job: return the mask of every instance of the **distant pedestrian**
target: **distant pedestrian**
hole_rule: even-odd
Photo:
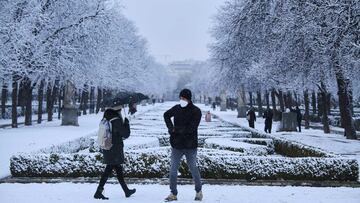
[[[214,111],[216,110],[216,102],[213,102],[212,105],[213,112]]]
[[[187,164],[189,168],[195,183],[195,189],[196,193],[195,198],[196,201],[201,201],[203,197],[202,190],[202,186],[200,174],[197,165],[198,132],[198,127],[201,120],[201,110],[193,104],[191,91],[187,89],[183,89],[180,93],[180,104],[176,105],[164,113],[164,119],[170,135],[171,152],[170,175],[170,187],[171,193],[164,201],[176,201],[178,192],[177,189],[177,179],[179,166],[182,158],[185,154]],[[171,119],[171,118],[173,118],[173,123]]]
[[[255,124],[256,118],[255,112],[253,107],[251,107],[249,111],[247,113],[247,119],[249,123],[249,127],[254,128],[255,128]]]
[[[205,121],[207,122],[211,122],[211,114],[209,110],[205,116]]]
[[[134,115],[137,111],[137,104],[134,102],[130,102],[129,105],[129,112],[127,112],[131,115]]]
[[[299,131],[300,133],[301,131],[301,126],[302,116],[301,111],[298,106],[297,106],[295,111],[297,116],[297,120]]]
[[[268,107],[264,113],[263,117],[265,120],[265,129],[264,129],[266,133],[271,133],[272,125],[273,114],[273,110],[269,108]]]

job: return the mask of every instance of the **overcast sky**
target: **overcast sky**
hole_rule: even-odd
[[[217,10],[226,0],[121,0],[124,7],[124,12],[127,17],[135,23],[139,30],[139,33],[148,40],[150,52],[159,62],[164,63],[176,60],[194,59],[195,60],[206,60],[209,55],[207,45],[211,40],[209,32],[212,19],[211,17],[216,14]]]

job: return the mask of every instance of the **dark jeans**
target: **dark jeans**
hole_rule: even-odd
[[[185,155],[187,163],[188,166],[192,175],[193,179],[195,183],[195,190],[196,192],[200,192],[202,188],[202,186],[200,174],[196,163],[197,157],[197,149],[184,149],[180,150],[178,149],[172,148],[171,158],[170,179],[170,189],[172,194],[176,195],[178,194],[177,187],[177,183],[178,169],[180,164],[181,158]]]
[[[301,132],[301,121],[298,121],[298,124],[299,132]]]
[[[129,191],[129,190],[124,180],[123,173],[123,169],[121,165],[106,165],[106,167],[101,177],[100,182],[98,188],[99,189],[103,189],[105,184],[107,181],[109,177],[112,173],[112,170],[115,169],[116,173],[117,176],[116,176],[122,188],[125,193]]]
[[[255,121],[247,121],[249,122],[249,126],[250,128],[254,128],[255,124]]]
[[[265,119],[265,129],[264,129],[266,133],[271,133],[272,125],[272,121],[266,121]]]

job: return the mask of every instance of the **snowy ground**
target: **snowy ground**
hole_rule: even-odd
[[[202,202],[207,203],[257,203],[261,202],[272,203],[302,203],[306,202],[317,203],[339,203],[337,202],[355,203],[359,202],[360,196],[360,188],[326,188],[304,187],[291,187],[247,186],[227,186],[205,185],[203,187],[204,198]],[[102,202],[101,200],[96,200],[92,197],[97,185],[95,184],[83,184],[61,183],[59,184],[0,184],[0,202],[8,203],[17,202],[34,202],[38,203],[59,202],[75,202],[79,203]],[[117,184],[110,184],[105,187],[105,195],[109,197],[108,203],[115,202],[142,203],[156,203],[163,202],[163,200],[169,193],[168,186],[162,185],[131,185],[128,187],[137,189],[137,193],[133,196],[127,199],[124,196],[120,186]],[[182,185],[178,187],[179,192],[177,203],[193,202],[195,192],[192,185]]]

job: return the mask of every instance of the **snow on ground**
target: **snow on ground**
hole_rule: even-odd
[[[14,154],[21,152],[30,152],[54,145],[60,144],[66,142],[82,137],[95,134],[98,128],[99,122],[104,114],[100,113],[98,114],[93,114],[79,117],[79,127],[71,126],[61,126],[61,120],[55,119],[51,122],[45,122],[41,124],[35,124],[32,126],[22,126],[16,129],[0,129],[0,179],[10,175],[10,157]],[[138,106],[138,110],[137,115],[159,106],[160,104],[155,104],[157,105]]]
[[[360,196],[360,188],[326,188],[304,187],[246,186],[231,186],[203,185],[204,198],[202,202],[207,203],[257,203],[261,202],[272,203],[302,203],[306,202],[317,203],[336,203],[340,202],[353,203],[359,202]],[[61,183],[59,184],[0,184],[0,202],[12,203],[15,202],[41,203],[72,202],[82,203],[103,202],[102,200],[96,200],[92,198],[97,186],[96,184],[85,184]],[[126,200],[119,184],[109,184],[105,186],[105,195],[110,198],[107,203],[117,202],[138,203],[156,203],[163,202],[164,198],[169,194],[168,186],[162,185],[130,185],[129,188],[136,188],[137,192],[131,197]],[[178,203],[183,203],[194,202],[195,192],[192,185],[179,185]]]

